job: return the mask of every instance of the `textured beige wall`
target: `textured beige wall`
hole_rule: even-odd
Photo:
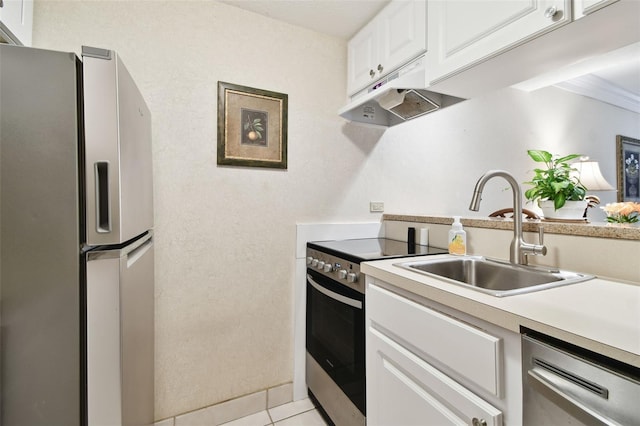
[[[366,191],[355,178],[373,142],[348,140],[336,111],[344,102],[346,66],[346,42],[258,16],[220,3],[208,1],[35,1],[34,46],[79,52],[82,45],[116,49],[135,78],[151,110],[153,119],[156,228],[156,418],[162,419],[292,380],[292,307],[296,220],[309,222],[340,217],[370,220]],[[289,167],[287,171],[222,167],[216,167],[217,85],[218,80],[289,94]],[[327,173],[331,175],[333,186],[320,184]]]
[[[491,179],[485,187],[480,212],[474,213],[468,210],[476,181],[489,169],[502,169],[511,172],[520,183],[530,180],[537,165],[527,155],[527,149],[544,149],[557,154],[580,153],[600,162],[603,175],[612,185],[616,186],[616,135],[620,134],[634,138],[640,138],[640,114],[552,87],[529,93],[508,88],[466,101],[387,130],[381,138],[374,156],[383,158],[384,178],[381,189],[386,213],[446,216],[485,217],[491,212],[512,205],[512,192],[504,179]],[[597,193],[603,203],[616,201],[615,191],[602,191]],[[604,214],[598,209],[592,209],[589,214],[592,221],[604,220]],[[531,203],[525,203],[523,207],[535,209]]]
[[[523,182],[533,167],[525,151],[536,147],[560,153],[579,152],[600,160],[609,182],[615,182],[615,134],[640,138],[639,115],[552,88],[529,94],[507,89],[456,105],[383,132],[346,124],[335,114],[345,99],[346,43],[211,1],[75,1],[35,0],[34,46],[79,52],[82,44],[116,49],[135,78],[153,113],[157,261],[156,314],[156,413],[158,420],[292,380],[292,298],[295,275],[295,223],[377,221],[381,215],[368,213],[368,201],[384,201],[387,214],[469,215],[468,205],[476,179],[490,167],[510,170]],[[289,94],[289,169],[285,171],[216,167],[216,109],[218,80]],[[480,216],[512,203],[504,184],[496,181],[487,186]],[[603,193],[603,202],[615,199],[615,193]]]

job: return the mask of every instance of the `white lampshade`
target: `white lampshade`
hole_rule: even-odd
[[[570,165],[577,170],[576,174],[582,184],[590,191],[599,191],[616,190],[604,178],[600,170],[598,162],[589,160],[588,158],[583,159]]]

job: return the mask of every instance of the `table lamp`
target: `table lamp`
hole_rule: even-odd
[[[601,172],[598,162],[589,159],[589,157],[581,157],[579,161],[571,164],[571,166],[576,170],[573,172],[575,175],[589,192],[594,191],[609,191],[616,189],[606,181]],[[594,207],[600,203],[599,197],[592,195],[588,195],[584,198],[589,201],[583,217],[586,219],[587,215],[587,211],[589,207]]]

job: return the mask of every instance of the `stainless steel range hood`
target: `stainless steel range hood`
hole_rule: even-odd
[[[464,99],[433,92],[427,89],[428,82],[425,63],[427,58],[421,56],[383,79],[376,82],[352,97],[351,102],[338,111],[339,115],[352,122],[383,127],[389,127],[457,103]]]

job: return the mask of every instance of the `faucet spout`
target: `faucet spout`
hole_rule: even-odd
[[[469,210],[474,211],[479,211],[482,194],[482,189],[477,188],[480,184],[479,180],[478,182],[475,189],[473,193],[472,199],[470,203]],[[484,184],[481,185],[484,186]]]
[[[523,239],[522,220],[522,194],[521,189],[516,179],[508,172],[501,170],[490,170],[480,177],[476,184],[469,208],[472,211],[478,211],[480,206],[481,198],[484,187],[489,180],[495,177],[502,177],[509,183],[512,189],[513,197],[513,208],[514,234],[510,249],[510,263],[527,265],[527,254],[537,255],[538,254],[546,255],[546,247],[542,245],[527,244]]]

